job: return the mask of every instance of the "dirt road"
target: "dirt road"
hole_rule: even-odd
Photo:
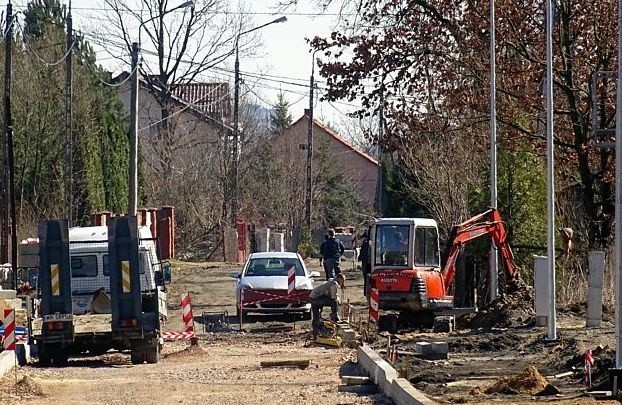
[[[61,403],[92,404],[163,403],[264,404],[387,404],[383,395],[361,395],[339,392],[340,375],[354,373],[355,351],[347,348],[335,349],[308,345],[309,322],[286,317],[254,316],[245,321],[241,332],[235,316],[230,316],[212,332],[203,333],[205,321],[217,314],[235,315],[234,280],[229,274],[240,270],[240,265],[175,263],[174,281],[169,287],[169,321],[164,329],[170,331],[182,331],[180,294],[187,291],[191,293],[197,330],[200,337],[199,348],[190,351],[186,342],[166,342],[162,362],[151,365],[131,365],[128,354],[110,353],[103,356],[71,360],[67,368],[39,368],[35,362],[0,380],[4,403],[37,404]],[[561,404],[597,403],[584,395],[582,354],[588,349],[594,349],[595,362],[592,367],[592,380],[595,386],[607,387],[607,369],[614,365],[615,337],[611,313],[606,313],[602,329],[585,328],[583,305],[559,311],[557,341],[546,341],[546,328],[534,326],[530,313],[533,300],[525,290],[516,296],[508,296],[497,306],[480,311],[475,319],[487,327],[463,327],[451,333],[434,333],[430,330],[411,330],[389,337],[403,353],[393,366],[416,387],[441,403],[504,403],[527,404],[536,401],[554,401]],[[359,308],[365,308],[360,271],[345,263],[344,268],[347,279],[345,300]],[[426,360],[412,355],[417,341],[446,341],[450,348],[449,358],[444,360]],[[260,361],[310,359],[309,368],[261,368]],[[371,345],[381,352],[386,346],[389,336],[384,331]],[[541,397],[534,395],[551,383],[560,393]],[[310,263],[311,270],[321,270],[316,260]]]
[[[41,368],[35,363],[18,369],[16,373],[10,373],[0,383],[3,403],[36,404],[140,404],[155,403],[170,404],[193,403],[232,404],[383,404],[384,400],[381,394],[366,395],[338,392],[341,373],[352,375],[355,371],[355,351],[347,348],[342,349],[307,346],[309,322],[295,321],[271,317],[255,319],[243,327],[244,332],[237,331],[238,325],[232,325],[218,333],[201,334],[199,348],[190,349],[187,342],[166,342],[163,359],[157,364],[131,365],[129,354],[109,353],[102,356],[72,359],[66,368]],[[240,266],[176,263],[173,283],[169,290],[170,321],[165,329],[169,331],[181,331],[181,313],[179,309],[179,298],[182,291],[191,291],[198,331],[202,332],[201,313],[227,311],[234,314],[234,281],[228,275]],[[312,363],[306,368],[261,368],[260,361],[309,359]],[[284,325],[295,330],[267,333],[258,331],[267,325],[275,326]],[[348,294],[355,295],[357,274],[347,274],[350,280]]]

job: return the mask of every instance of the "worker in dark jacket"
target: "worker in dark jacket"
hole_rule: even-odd
[[[324,306],[327,306],[331,308],[330,320],[334,322],[339,322],[338,311],[339,298],[338,293],[338,288],[345,289],[345,276],[340,273],[333,279],[327,281],[315,287],[309,294],[309,299],[311,304],[312,318],[312,331],[314,340],[317,336],[321,322],[321,313]]]
[[[328,238],[320,245],[320,254],[323,260],[323,264],[327,280],[333,279],[335,275],[340,273],[339,263],[340,259],[346,249],[340,240],[335,238],[335,233],[334,229],[328,229]]]
[[[369,279],[371,271],[370,252],[370,242],[369,237],[367,231],[363,235],[363,239],[360,250],[359,256],[359,260],[361,263],[361,267],[364,283],[364,287],[363,291],[365,296],[368,296]]]

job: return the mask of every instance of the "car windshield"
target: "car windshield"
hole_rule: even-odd
[[[255,277],[256,276],[287,276],[288,270],[292,265],[295,266],[297,276],[304,276],[304,270],[299,259],[295,258],[280,258],[275,257],[271,258],[259,258],[251,259],[246,268],[245,272],[245,276]]]

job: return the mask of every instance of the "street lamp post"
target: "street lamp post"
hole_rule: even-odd
[[[128,215],[135,216],[137,213],[138,163],[138,103],[139,79],[138,64],[141,40],[141,31],[144,25],[149,22],[161,17],[176,10],[194,6],[194,1],[187,1],[179,5],[158,15],[144,21],[139,25],[138,34],[138,42],[133,42],[131,48],[131,76],[130,113],[130,156],[129,179],[129,190]]]
[[[239,87],[240,83],[239,72],[239,40],[240,36],[260,29],[272,24],[279,23],[287,21],[287,17],[283,16],[279,18],[254,28],[238,33],[235,40],[235,63],[234,68],[235,72],[234,77],[234,129],[232,151],[233,162],[232,166],[231,181],[232,198],[231,199],[231,221],[234,225],[237,219],[238,203],[238,174],[239,152]]]
[[[312,204],[312,170],[313,148],[313,108],[314,98],[313,94],[314,90],[314,78],[315,54],[318,50],[316,49],[312,54],[312,66],[310,78],[309,103],[308,119],[307,148],[306,186],[305,207],[305,219],[308,230],[311,230]]]

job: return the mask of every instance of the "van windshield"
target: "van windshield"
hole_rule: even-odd
[[[103,273],[105,276],[109,276],[110,274],[109,258],[107,254],[103,255]],[[145,273],[145,269],[144,265],[142,265],[138,267],[140,267],[139,274],[143,274]],[[142,261],[142,256],[141,258]],[[142,251],[141,254],[142,255]]]

